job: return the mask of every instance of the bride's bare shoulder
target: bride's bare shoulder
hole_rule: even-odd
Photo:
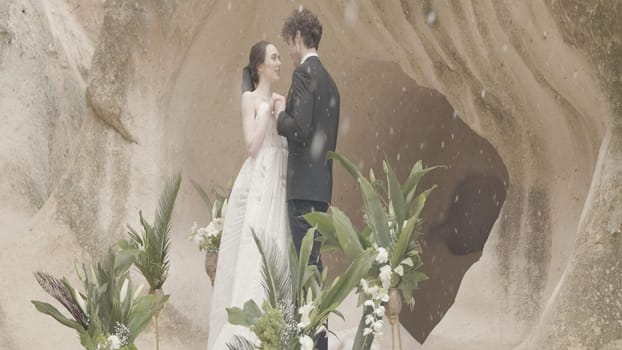
[[[250,113],[250,112],[255,110],[256,102],[256,97],[254,93],[250,91],[247,91],[242,94],[241,100],[241,104],[243,113],[244,115],[244,112]]]

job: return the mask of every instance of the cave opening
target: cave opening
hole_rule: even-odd
[[[422,190],[436,184],[437,188],[429,198],[422,216],[424,233],[422,240],[424,265],[423,271],[431,278],[421,284],[415,295],[416,304],[412,312],[404,305],[400,321],[416,340],[422,343],[452,305],[464,275],[471,265],[477,261],[505,200],[509,174],[502,160],[492,145],[468,127],[441,93],[420,86],[403,72],[397,64],[358,60],[342,66],[349,67],[337,78],[342,92],[342,117],[338,151],[356,160],[363,172],[372,167],[376,174],[382,174],[382,160],[387,157],[402,180],[415,162],[421,159],[426,166],[445,165],[446,169],[436,170],[422,180],[418,189]],[[360,216],[360,196],[356,186],[341,169],[336,169],[336,184],[342,184],[334,192],[335,205],[346,208],[351,217]]]

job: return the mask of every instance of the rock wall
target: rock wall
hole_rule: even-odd
[[[622,341],[620,275],[622,199],[621,90],[621,6],[613,1],[420,1],[302,1],[319,15],[325,29],[319,53],[342,90],[343,109],[338,149],[365,167],[378,167],[386,152],[403,177],[415,159],[450,167],[427,181],[441,185],[426,212],[426,267],[434,279],[419,293],[416,314],[403,314],[404,322],[426,349],[616,349]],[[270,2],[238,1],[7,0],[0,3],[0,82],[0,170],[0,223],[6,232],[0,235],[0,265],[5,266],[0,291],[0,347],[11,349],[47,348],[52,343],[66,349],[79,349],[77,337],[34,310],[29,299],[48,299],[30,276],[41,268],[56,275],[73,276],[73,263],[101,253],[103,248],[123,235],[125,223],[136,224],[139,208],[150,217],[165,177],[180,169],[186,180],[221,184],[235,174],[244,157],[239,118],[239,77],[252,43],[266,37],[278,46],[285,61],[277,90],[286,91],[292,69],[279,33],[282,20],[297,4],[283,0]],[[165,349],[202,349],[206,346],[210,288],[204,274],[201,255],[185,237],[193,221],[205,222],[200,201],[185,180],[176,206],[171,271],[165,290],[172,295],[163,320]],[[472,212],[485,223],[495,221],[484,247],[459,256],[449,250],[443,229],[450,222],[457,192],[474,176],[491,180],[475,187],[485,190],[492,183],[504,199],[497,219],[490,209]],[[335,204],[356,217],[360,203],[356,186],[341,169],[336,171]],[[150,334],[144,335],[139,346],[153,346]],[[334,270],[338,272],[340,257],[332,256]]]

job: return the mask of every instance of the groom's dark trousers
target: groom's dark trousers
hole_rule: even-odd
[[[289,218],[292,237],[299,254],[302,240],[310,226],[301,215],[314,211],[326,212],[332,196],[332,160],[326,160],[326,152],[335,150],[337,138],[340,109],[340,97],[336,84],[323,66],[318,57],[313,56],[308,58],[295,69],[287,99],[285,110],[279,114],[277,124],[278,133],[287,138],[289,152],[286,185]],[[314,241],[309,264],[317,265],[319,270],[323,269],[320,257],[320,242]],[[327,350],[326,331],[317,336],[315,347],[319,350]]]
[[[302,216],[313,211],[322,212],[327,212],[328,204],[324,202],[305,200],[288,200],[288,214],[292,239],[296,247],[297,252],[300,252],[301,244],[304,237],[311,226]],[[315,237],[309,261],[309,265],[315,265],[321,273],[323,271],[323,267],[320,255],[320,243],[317,239],[319,234],[316,230]]]
[[[301,244],[304,237],[311,226],[302,216],[313,211],[326,212],[328,208],[328,203],[309,200],[288,200],[288,214],[292,238],[298,252],[300,252]],[[316,265],[319,271],[322,272],[323,267],[320,255],[320,242],[316,239],[313,244],[309,261],[309,265]],[[317,349],[325,350],[328,346],[326,332],[321,332],[316,339],[315,345]],[[317,238],[319,234],[316,230],[315,233],[315,238]]]

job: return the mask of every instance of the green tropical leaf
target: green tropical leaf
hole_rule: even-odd
[[[365,228],[359,233],[360,241],[362,245],[364,250],[369,249],[367,248],[373,247],[372,246],[374,242],[373,235],[371,227],[367,226],[365,226]]]
[[[83,332],[86,330],[76,321],[68,318],[64,316],[54,307],[48,303],[32,300],[32,302],[37,310],[42,313],[50,316],[60,323],[70,328],[72,328],[79,332]]]
[[[395,214],[395,219],[398,227],[397,231],[400,231],[404,223],[406,217],[405,214],[405,204],[404,195],[402,191],[401,186],[395,173],[388,162],[389,161],[385,161],[385,165],[388,187],[389,205],[393,205],[393,210]]]
[[[359,285],[361,279],[365,276],[371,268],[375,260],[376,252],[370,249],[359,254],[340,277],[324,294],[319,307],[320,312],[317,320],[321,321],[337,308],[343,301],[351,291]]]
[[[228,322],[234,325],[238,325],[250,328],[254,324],[256,319],[262,315],[262,311],[252,299],[245,302],[242,309],[236,307],[226,308],[228,316]]]
[[[212,203],[208,195],[205,191],[198,183],[191,179],[190,181],[197,192],[207,207],[210,214],[211,216],[212,208]]]
[[[314,211],[307,214],[303,216],[310,225],[316,227],[320,234],[316,239],[321,242],[321,251],[323,252],[340,251],[341,249],[340,245],[335,234],[335,228],[333,224],[332,219],[328,213]]]
[[[335,152],[329,151],[327,154],[327,160],[331,160],[335,159],[339,161],[342,165],[351,175],[355,180],[358,180],[362,175],[357,166],[344,156],[340,155],[340,154]]]
[[[165,295],[161,297],[151,294],[144,295],[136,299],[130,312],[130,318],[128,324],[126,325],[130,331],[130,342],[134,341],[136,336],[148,325],[156,310],[160,309],[168,300],[169,296]]]
[[[298,259],[297,264],[298,270],[296,274],[296,285],[301,290],[305,284],[305,275],[307,275],[307,269],[310,257],[314,239],[315,233],[315,227],[310,227],[312,228],[308,229],[301,243],[300,251],[298,255]],[[301,298],[302,294],[297,297]]]
[[[132,265],[135,261],[135,260],[138,255],[138,251],[134,249],[125,249],[127,250],[122,250],[115,253],[114,262],[114,271],[117,276],[121,275],[128,271]]]
[[[331,207],[331,214],[336,232],[336,235],[339,243],[344,252],[349,259],[355,259],[363,250],[357,231],[353,226],[350,220],[342,211],[335,207]]]
[[[413,167],[410,174],[403,187],[402,190],[405,195],[407,204],[409,202],[408,198],[412,199],[414,194],[416,191],[419,182],[423,176],[436,169],[443,168],[447,168],[444,166],[435,166],[423,169],[422,165],[422,161],[418,161]]]
[[[406,252],[410,243],[414,228],[418,218],[415,215],[408,220],[399,234],[398,240],[392,253],[391,260],[391,265],[392,269],[397,267],[400,262],[406,257]]]
[[[425,191],[421,192],[410,204],[408,211],[408,217],[419,217],[425,205],[427,199],[430,194],[437,186],[436,184]]]
[[[388,247],[391,242],[389,232],[388,222],[386,213],[382,203],[377,193],[367,179],[363,177],[359,177],[359,182],[363,199],[368,222],[373,231],[374,238],[378,245],[385,247]]]
[[[363,314],[360,321],[352,348],[356,350],[369,350],[373,343],[374,337],[373,333],[369,334],[365,336],[363,335],[364,329],[368,327],[365,321],[366,316],[372,314],[374,310],[372,307],[366,306],[363,309]]]

